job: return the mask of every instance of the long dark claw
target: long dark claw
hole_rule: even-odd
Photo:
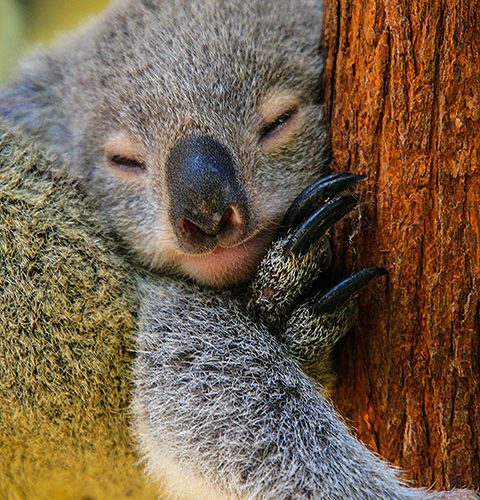
[[[372,280],[377,277],[388,274],[384,268],[378,267],[373,267],[364,269],[346,279],[330,290],[319,299],[314,306],[315,314],[321,314],[330,312],[338,307],[343,305]]]
[[[297,257],[302,256],[308,249],[312,243],[321,237],[339,220],[353,209],[357,204],[357,199],[350,195],[337,198],[325,204],[297,228],[294,231],[286,245],[284,252],[285,256],[292,254]]]
[[[367,177],[365,176],[346,173],[336,173],[318,180],[307,188],[293,201],[284,217],[283,223],[284,227],[290,228],[296,226],[308,217],[314,210],[328,199],[333,197]]]

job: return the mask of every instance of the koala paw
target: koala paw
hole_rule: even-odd
[[[267,254],[261,262],[251,288],[249,307],[250,312],[270,327],[276,329],[284,327],[293,309],[301,299],[309,294],[323,272],[329,268],[331,263],[331,250],[327,235],[328,230],[339,220],[353,209],[357,203],[355,198],[350,195],[334,198],[342,191],[352,186],[365,177],[349,174],[333,174],[317,181],[302,192],[294,201],[285,215],[283,223],[283,232],[273,244]]]
[[[354,298],[356,294],[374,278],[386,274],[386,269],[374,267],[365,269],[346,279],[325,293],[321,293],[305,301],[293,311],[284,331],[279,334],[280,339],[294,359],[301,365],[302,369],[316,381],[325,391],[329,391],[333,386],[334,378],[331,363],[331,356],[334,346],[352,329],[357,317],[357,306]]]
[[[314,183],[298,196],[285,215],[284,224],[286,231],[274,243],[260,265],[253,283],[248,307],[250,312],[270,328],[275,333],[304,370],[326,384],[325,375],[329,372],[330,355],[334,346],[351,328],[356,318],[356,305],[353,299],[356,293],[374,278],[387,272],[380,268],[365,269],[345,280],[330,290],[315,294],[315,289],[323,272],[331,265],[331,250],[327,235],[330,228],[356,206],[357,200],[351,195],[337,196],[344,190],[354,185],[365,177],[351,174],[333,174]]]

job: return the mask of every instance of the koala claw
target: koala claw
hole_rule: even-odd
[[[362,180],[364,176],[349,174],[333,174],[316,182],[306,189],[296,198],[284,219],[286,221],[300,221],[300,223],[288,227],[288,232],[282,232],[260,264],[247,299],[247,307],[250,313],[259,318],[272,329],[281,330],[285,325],[296,304],[300,303],[311,293],[322,273],[331,265],[331,248],[325,233],[340,219],[357,205],[357,200],[352,195],[338,196],[342,190]],[[332,196],[336,197],[322,205],[319,200],[327,199]],[[313,201],[320,204],[320,208],[312,205]],[[307,214],[307,209],[312,211]]]
[[[351,195],[347,195],[332,200],[326,203],[305,221],[300,224],[293,232],[289,238],[284,250],[284,255],[287,256],[291,254],[297,257],[303,256],[307,251],[313,242],[317,241],[321,237],[339,220],[353,209],[357,204],[357,199]]]
[[[347,173],[336,173],[320,179],[308,187],[293,201],[285,215],[283,222],[283,226],[288,228],[296,226],[302,222],[318,207],[341,192],[351,187],[360,181],[366,179],[366,175],[358,175]]]
[[[314,307],[315,313],[320,315],[321,314],[331,312],[339,307],[343,305],[372,280],[377,277],[388,274],[385,268],[378,267],[372,267],[361,270],[338,284],[322,296],[316,303]]]

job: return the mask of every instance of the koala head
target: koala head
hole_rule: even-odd
[[[154,270],[176,272],[210,285],[232,285],[251,276],[293,198],[325,170],[327,153],[320,84],[323,61],[320,48],[321,26],[321,1],[315,0],[126,0],[117,2],[91,24],[54,47],[34,53],[21,67],[18,78],[0,93],[0,115],[32,131],[44,145],[61,155],[75,176],[84,183],[129,251],[144,265]]]

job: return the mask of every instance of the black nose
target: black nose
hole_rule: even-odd
[[[208,251],[217,245],[232,246],[242,241],[245,235],[248,219],[248,213],[246,196],[242,185],[238,180],[233,160],[228,150],[220,143],[208,136],[193,136],[180,140],[171,151],[167,163],[167,179],[170,196],[170,219],[181,247],[185,250],[196,253]]]

